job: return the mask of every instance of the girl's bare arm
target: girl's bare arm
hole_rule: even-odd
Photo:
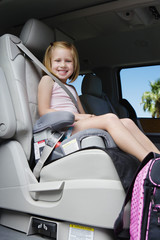
[[[77,93],[77,101],[80,113],[76,113],[74,114],[75,116],[75,121],[77,121],[89,118],[95,116],[92,114],[86,114],[84,110],[79,97]]]
[[[49,76],[45,75],[46,76],[43,76],[39,84],[38,89],[38,107],[39,115],[41,116],[45,114],[50,112],[54,112],[55,110],[50,108],[50,106],[52,90],[54,82]]]

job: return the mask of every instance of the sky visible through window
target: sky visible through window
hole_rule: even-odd
[[[149,112],[144,112],[142,103],[140,105],[142,96],[145,91],[151,91],[150,87],[149,82],[153,82],[160,78],[160,66],[158,65],[156,66],[152,66],[133,68],[123,69],[120,71],[120,75],[122,88],[122,97],[128,100],[134,108],[136,112],[138,117],[151,117],[151,113]]]
[[[68,79],[67,82],[67,83],[74,86],[75,87],[78,94],[79,95],[81,95],[81,88],[82,82],[84,75],[79,75],[78,77],[73,83],[69,83]]]

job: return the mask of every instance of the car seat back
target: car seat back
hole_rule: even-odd
[[[9,34],[4,34],[0,39],[0,49],[1,53],[0,62],[1,69],[3,69],[3,74],[6,80],[6,84],[8,88],[8,91],[12,105],[12,110],[15,116],[14,119],[10,114],[10,110],[8,111],[9,117],[11,119],[11,126],[15,125],[14,133],[11,137],[18,141],[22,146],[26,155],[29,161],[31,149],[32,129],[35,121],[39,118],[37,108],[37,91],[38,85],[42,75],[41,70],[27,57],[22,53],[12,41],[13,36]],[[42,59],[44,52],[46,48],[54,39],[54,33],[46,25],[39,21],[35,19],[30,19],[24,26],[22,31],[20,35],[22,42],[40,59]],[[1,121],[3,122],[3,118]]]
[[[117,113],[116,112],[109,99],[103,92],[102,89],[102,84],[101,79],[97,76],[93,74],[86,74],[84,78],[83,79],[82,86],[81,91],[82,89],[82,95],[80,95],[80,99],[84,109],[86,113],[89,113],[97,115],[100,115],[111,112]]]

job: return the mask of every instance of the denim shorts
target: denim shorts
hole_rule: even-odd
[[[64,134],[63,139],[64,140],[71,136],[73,130],[73,126],[70,126]]]

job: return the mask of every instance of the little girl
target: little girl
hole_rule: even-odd
[[[65,91],[55,82],[54,82],[50,76],[44,75],[41,80],[39,84],[38,91],[38,107],[40,116],[50,112],[59,111],[68,111],[72,112],[75,116],[75,121],[72,133],[72,135],[79,131],[91,128],[97,128],[105,130],[109,132],[112,137],[119,148],[127,153],[131,154],[137,158],[142,161],[146,155],[150,152],[155,152],[160,153],[156,147],[139,129],[131,119],[119,119],[116,115],[112,113],[108,113],[104,115],[99,116],[95,116],[90,114],[85,114],[84,110],[74,87],[66,84],[67,79],[71,79],[71,82],[75,81],[79,74],[79,60],[77,51],[74,45],[70,43],[61,41],[52,43],[47,49],[44,58],[44,64],[48,70],[58,78],[72,93],[76,99],[79,107],[79,113],[72,101]]]

